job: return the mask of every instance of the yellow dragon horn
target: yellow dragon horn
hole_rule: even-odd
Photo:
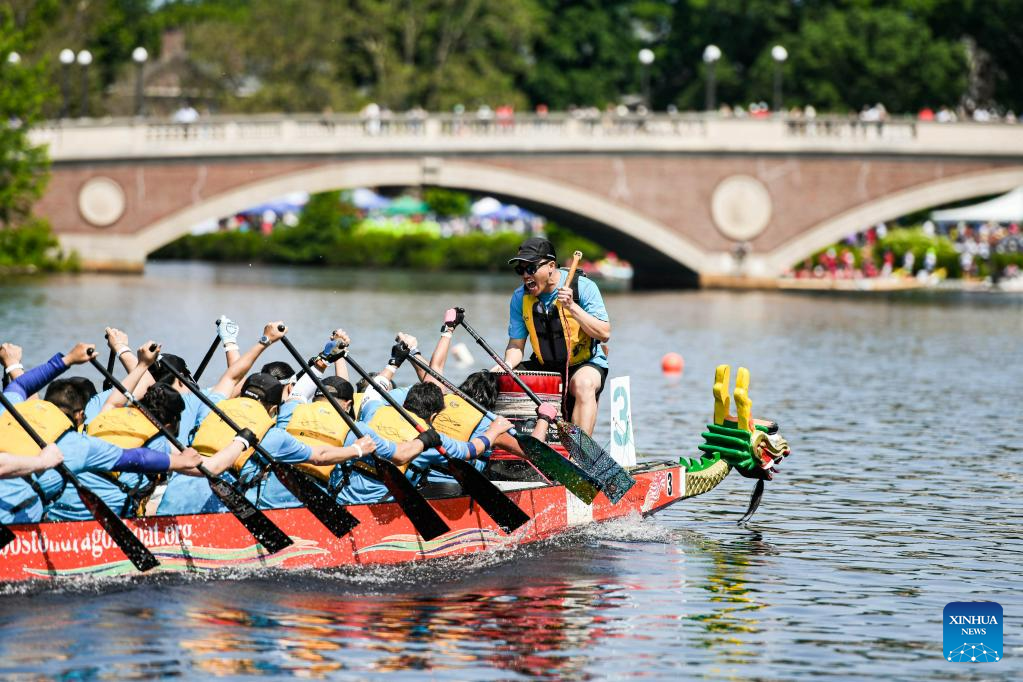
[[[727,416],[729,415],[729,402],[730,366],[726,364],[715,367],[715,382],[713,386],[714,403],[714,423],[718,425],[723,425]]]
[[[740,367],[737,373],[736,380],[736,386],[734,392],[734,397],[737,413],[737,427],[741,430],[751,432],[754,430],[752,422],[751,409],[751,401],[748,393],[750,378],[750,374],[747,368]]]

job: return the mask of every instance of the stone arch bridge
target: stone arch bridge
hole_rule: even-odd
[[[583,119],[554,115],[497,121],[448,116],[371,120],[350,116],[314,116],[213,118],[190,124],[135,120],[57,122],[32,131],[35,141],[50,145],[52,180],[36,209],[51,221],[64,247],[77,250],[88,269],[140,270],[147,255],[207,219],[222,217],[293,191],[315,192],[363,186],[441,186],[497,196],[571,225],[634,262],[640,287],[667,287],[698,283],[723,286],[764,285],[816,250],[872,224],[948,202],[1007,191],[1023,184],[1023,126],[973,123],[944,124],[903,121],[864,123],[844,119],[760,120],[675,116]]]

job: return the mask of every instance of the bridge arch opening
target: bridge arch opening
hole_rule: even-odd
[[[880,222],[888,222],[918,212],[959,201],[1008,192],[1023,185],[1023,165],[979,172],[940,179],[887,195],[827,219],[776,249],[764,266],[769,275],[777,276],[819,251],[853,234],[859,233]]]
[[[194,225],[233,214],[272,198],[298,191],[315,193],[345,188],[434,186],[494,196],[503,201],[512,202],[546,217],[617,252],[635,267],[634,287],[643,289],[693,287],[698,286],[698,272],[707,257],[699,248],[652,219],[594,193],[565,184],[490,165],[436,158],[432,159],[353,162],[344,162],[281,176],[231,190],[192,205],[153,224],[137,233],[135,248],[143,254],[148,254],[188,233]]]

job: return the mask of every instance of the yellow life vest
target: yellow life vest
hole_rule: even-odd
[[[154,425],[138,410],[132,407],[123,407],[109,410],[98,415],[87,425],[85,431],[88,435],[96,437],[126,449],[141,447],[159,433],[159,429]]]
[[[261,440],[276,422],[257,400],[241,397],[222,401],[216,406],[241,428],[248,428]],[[210,413],[202,422],[193,439],[192,446],[203,456],[212,456],[229,444],[237,433],[214,413]],[[255,450],[251,448],[241,454],[232,465],[232,471],[237,474]]]
[[[365,395],[364,393],[355,393],[353,396],[353,403],[352,412],[357,420],[359,419],[361,409],[363,400]]]
[[[445,407],[434,419],[432,424],[435,430],[459,441],[469,441],[473,433],[485,415],[472,406],[463,399],[453,394],[444,395]]]
[[[384,405],[377,410],[368,424],[381,438],[397,443],[405,442],[414,439],[418,434],[418,430],[407,421],[396,409],[389,405]],[[415,420],[425,427],[429,426],[424,420],[410,412]],[[404,473],[407,469],[407,465],[401,465],[397,467]]]
[[[563,309],[560,301],[555,301],[549,311],[536,296],[525,294],[522,301],[522,316],[528,333],[534,356],[542,366],[558,371],[564,371],[568,347],[566,336],[571,340],[571,353],[569,365],[573,366],[585,362],[593,357],[598,343],[583,331],[579,323],[574,319],[569,311]],[[575,301],[579,300],[578,274],[571,284]],[[567,332],[564,328],[567,321]]]
[[[313,447],[321,446],[342,447],[350,430],[346,422],[327,401],[318,401],[313,403],[303,404],[295,408],[286,430],[298,440]],[[324,482],[328,482],[335,465],[318,465],[303,463],[295,466],[301,470]]]
[[[54,404],[44,400],[34,399],[15,404],[13,407],[46,443],[55,443],[65,432],[76,429],[70,419]],[[10,413],[5,410],[0,417],[0,449],[10,454],[24,456],[37,456],[42,450]]]

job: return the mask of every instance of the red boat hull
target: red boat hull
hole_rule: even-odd
[[[388,564],[432,559],[535,542],[577,526],[632,515],[652,513],[686,497],[685,471],[676,462],[643,466],[633,472],[637,483],[619,503],[613,506],[601,493],[589,507],[557,485],[538,485],[508,492],[510,496],[532,519],[510,535],[503,533],[483,511],[466,496],[430,500],[432,505],[449,524],[451,531],[431,541],[422,540],[396,503],[380,503],[347,507],[362,522],[346,537],[337,539],[304,508],[267,511],[268,515],[295,543],[276,554],[268,554],[232,515],[225,513],[128,519],[126,523],[157,557],[161,564],[148,573],[235,571],[265,568],[284,569],[314,569],[373,564]],[[0,583],[82,576],[99,577],[140,575],[96,521],[85,521],[11,526],[17,538],[0,552]]]

